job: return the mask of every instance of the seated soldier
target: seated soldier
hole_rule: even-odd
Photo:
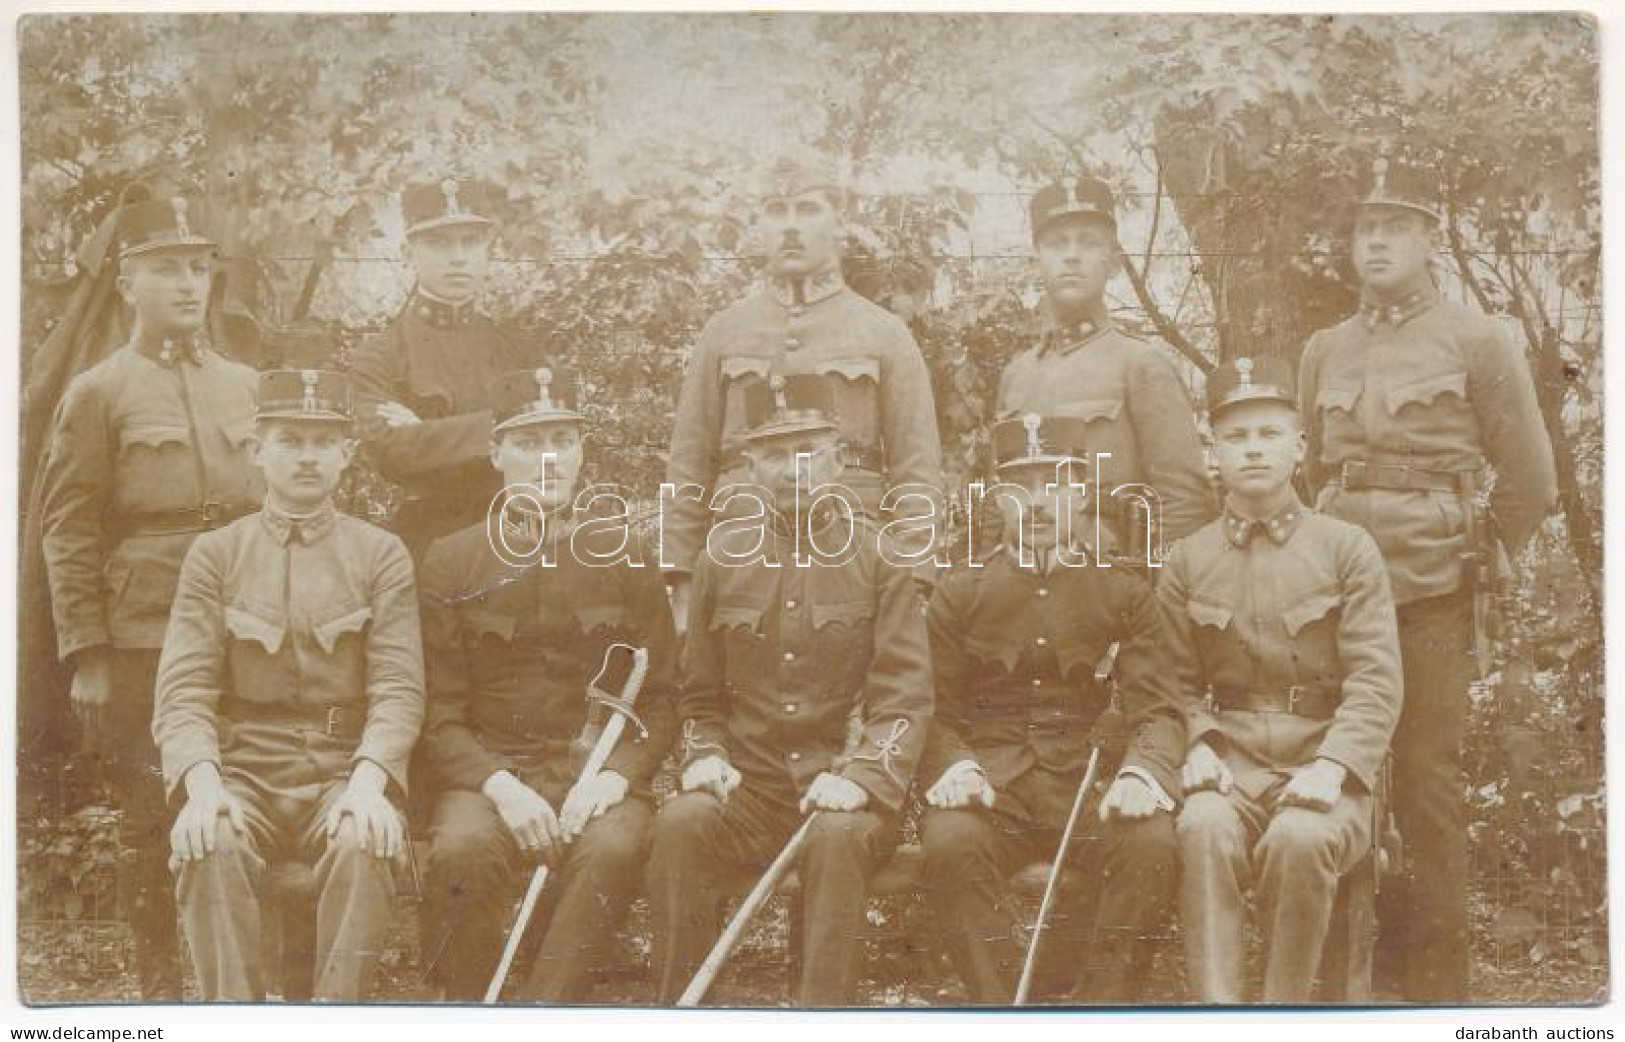
[[[680,794],[665,803],[656,820],[649,873],[656,1001],[669,1004],[681,995],[717,933],[723,881],[766,868],[811,812],[817,811],[799,861],[807,928],[796,1000],[802,1006],[850,1005],[855,999],[870,878],[895,846],[905,799],[931,716],[932,689],[923,601],[906,564],[854,504],[812,494],[841,475],[843,442],[832,414],[837,376],[792,375],[745,382],[746,452],[754,485],[734,490],[760,500],[756,519],[739,516],[713,531],[696,570],[684,662]]]
[[[434,796],[427,882],[430,922],[425,960],[451,1000],[478,1000],[484,995],[504,946],[522,873],[544,856],[557,871],[548,881],[533,921],[543,932],[539,953],[518,995],[527,1001],[568,1002],[585,998],[593,970],[601,967],[640,880],[653,805],[649,781],[672,744],[677,649],[665,589],[657,569],[614,559],[628,528],[587,519],[574,508],[584,454],[583,421],[566,382],[545,368],[508,375],[497,392],[490,461],[504,479],[503,503],[489,520],[444,537],[431,547],[423,566],[422,587],[429,702],[424,742]],[[614,644],[647,647],[651,668],[605,769],[573,790],[602,713],[589,714],[588,687]]]
[[[170,834],[181,918],[202,998],[259,1002],[265,995],[258,889],[267,861],[290,854],[313,862],[318,889],[314,997],[319,1001],[356,1001],[366,996],[386,935],[394,888],[392,870],[407,841],[395,802],[405,793],[407,758],[420,730],[424,699],[418,609],[410,559],[397,537],[334,510],[332,493],[354,453],[347,382],[342,374],[304,370],[261,373],[253,457],[267,483],[263,509],[198,538],[186,556],[161,656],[152,728],[170,793],[184,786],[186,799]]]
[[[1034,995],[1083,1002],[1132,1001],[1149,952],[1140,939],[1171,912],[1177,872],[1172,814],[1184,744],[1184,726],[1155,596],[1146,581],[1131,569],[1095,560],[1083,537],[1094,528],[1082,481],[1088,465],[1081,419],[1031,416],[999,422],[993,429],[1002,541],[978,563],[950,574],[932,601],[929,619],[937,697],[935,722],[922,767],[928,808],[922,821],[926,892],[953,961],[974,1003],[1009,1003],[1015,994],[1024,948],[1018,941],[1016,903],[1005,889],[1010,875],[1031,862],[1053,860],[1093,746],[1100,748],[1103,772],[1115,777],[1096,813],[1086,812],[1071,843],[1059,910],[1047,929]],[[1121,712],[1108,710],[1113,693],[1096,668],[1114,668]],[[1135,737],[1126,753],[1110,735],[1132,729]]]
[[[1183,865],[1180,909],[1192,989],[1202,1002],[1230,1004],[1241,1002],[1243,884],[1254,879],[1267,954],[1262,1000],[1275,1004],[1310,1001],[1339,879],[1362,859],[1373,843],[1373,792],[1401,706],[1401,684],[1395,611],[1384,563],[1374,542],[1363,529],[1304,508],[1290,482],[1306,448],[1287,365],[1279,360],[1239,358],[1209,377],[1208,398],[1216,461],[1227,494],[1224,515],[1175,545],[1158,589],[1187,695],[1190,744],[1182,774],[1187,798],[1176,825]]]

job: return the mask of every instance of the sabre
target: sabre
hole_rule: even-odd
[[[607,704],[614,710],[594,745],[572,790],[595,777],[602,769],[624,730],[626,719],[647,675],[649,658],[647,649],[616,643],[607,648],[603,665],[588,686],[589,700]],[[536,869],[530,880],[514,924],[509,933],[501,958],[482,1002],[488,1005],[496,1003],[549,874],[549,868],[545,862]],[[603,694],[601,684],[611,667],[611,660],[617,649],[631,650],[631,667],[618,699]]]
[[[1079,787],[1056,853],[1041,902],[1030,943],[1018,983],[1014,1004],[1019,1006],[1026,1004],[1041,939],[1074,830],[1095,780],[1099,761],[1099,746],[1092,748],[1083,780]]]

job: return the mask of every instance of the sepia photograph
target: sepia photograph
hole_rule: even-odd
[[[15,1000],[34,1008],[216,1004],[845,1009],[1602,1006],[1611,998],[1605,768],[1601,28],[1594,13],[167,12],[15,14],[20,144],[15,771]]]

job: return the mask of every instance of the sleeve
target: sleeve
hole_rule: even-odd
[[[1153,777],[1167,795],[1177,799],[1180,792],[1179,775],[1188,748],[1181,685],[1172,657],[1176,650],[1167,635],[1157,597],[1148,585],[1136,582],[1119,612],[1120,647],[1116,665],[1116,682],[1133,735],[1122,762],[1123,769],[1144,771]]]
[[[357,350],[351,369],[360,416],[359,431],[379,472],[389,480],[401,484],[426,473],[485,459],[490,451],[492,413],[488,409],[431,419],[406,427],[391,427],[377,419],[373,411],[381,402],[401,400],[400,379],[396,369],[397,350],[393,336],[381,335],[370,339]]]
[[[423,724],[425,709],[423,653],[418,602],[411,560],[403,544],[395,536],[385,536],[376,554],[371,585],[372,626],[367,634],[366,659],[367,719],[352,762],[368,759],[381,766],[402,792],[406,791],[408,761]]]
[[[108,516],[114,475],[112,469],[117,450],[101,396],[86,379],[75,380],[59,404],[53,424],[53,434],[41,473],[43,488],[41,500],[42,539],[59,655],[65,662],[78,651],[110,643],[106,617],[104,556],[107,540],[103,520]]]
[[[674,498],[666,507],[662,536],[662,561],[673,574],[689,574],[696,570],[696,561],[703,549],[709,524],[709,501],[716,478],[715,463],[721,437],[722,412],[721,389],[718,374],[718,346],[714,320],[702,330],[696,342],[682,384],[675,413],[667,471],[667,483],[675,487]],[[686,486],[698,487],[698,496]]]
[[[713,571],[717,565],[703,557],[696,568],[690,606],[689,626],[683,649],[682,688],[678,703],[678,715],[681,721],[680,767],[686,768],[689,764],[709,756],[730,757],[724,688],[726,664],[722,635],[710,626],[714,606]]]
[[[1403,687],[1396,616],[1386,567],[1374,541],[1362,530],[1351,530],[1337,555],[1343,605],[1338,627],[1338,652],[1344,671],[1341,702],[1316,755],[1343,765],[1369,792],[1373,789],[1401,710]]]
[[[879,561],[877,565],[877,602],[873,640],[874,650],[867,673],[860,743],[839,774],[863,787],[872,797],[894,812],[901,811],[926,741],[933,711],[934,698],[928,629],[921,594],[910,572]]]
[[[443,547],[431,547],[422,567],[421,613],[427,700],[424,729],[425,757],[435,783],[450,788],[477,791],[494,772],[514,767],[510,760],[485,748],[469,722],[469,701],[476,694],[470,679],[474,675],[454,604],[460,583]]]
[[[606,763],[607,769],[614,770],[633,782],[646,781],[654,775],[672,746],[676,731],[678,647],[667,593],[655,569],[646,567],[625,569],[633,577],[629,590],[630,608],[649,651],[649,671],[635,707],[648,732],[644,738],[626,731]]]
[[[1196,530],[1216,515],[1193,409],[1171,361],[1149,346],[1131,365],[1127,402],[1146,481],[1155,491],[1162,504],[1162,543],[1166,546]]]
[[[1477,414],[1486,454],[1497,475],[1491,504],[1506,546],[1515,556],[1556,505],[1557,491],[1553,454],[1527,361],[1506,329],[1495,323],[1488,339],[1469,352],[1470,398]]]
[[[1324,447],[1317,401],[1320,369],[1324,352],[1324,340],[1319,332],[1310,336],[1300,358],[1297,386],[1300,413],[1307,441],[1307,446],[1302,471],[1306,494],[1305,502],[1315,503],[1326,480],[1325,468],[1322,458]]]
[[[920,774],[926,785],[932,784],[952,765],[964,760],[976,760],[975,753],[965,736],[968,729],[964,711],[969,699],[965,688],[968,666],[964,645],[966,627],[961,604],[960,583],[952,577],[938,586],[931,600],[927,617],[935,695],[935,710],[929,736],[921,759]]]
[[[1186,750],[1200,742],[1222,738],[1222,731],[1213,715],[1208,711],[1201,695],[1206,679],[1202,674],[1202,662],[1195,624],[1188,612],[1189,584],[1185,548],[1177,543],[1163,569],[1156,593],[1168,654],[1163,662],[1174,681],[1174,692],[1185,715]]]
[[[194,542],[183,563],[158,666],[151,734],[159,750],[166,792],[173,794],[189,770],[201,762],[220,763],[216,709],[224,692],[227,634],[224,619],[221,552],[217,547],[219,541],[205,535]]]
[[[880,388],[884,449],[889,489],[928,495],[929,506],[916,495],[901,499],[895,516],[929,527],[929,535],[922,543],[910,538],[904,545],[911,552],[928,545],[935,552],[944,538],[946,511],[940,437],[929,368],[919,347],[905,324],[894,317],[887,317],[893,328],[893,348],[882,357]],[[933,584],[937,576],[934,561],[927,557],[913,571],[916,577]]]

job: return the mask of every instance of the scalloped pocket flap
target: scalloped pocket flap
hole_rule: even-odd
[[[1334,592],[1321,592],[1307,598],[1282,613],[1283,621],[1290,635],[1295,637],[1306,625],[1327,615],[1341,605],[1341,598]]]
[[[1336,410],[1352,413],[1355,408],[1361,394],[1361,388],[1357,385],[1322,385],[1316,393],[1316,408],[1324,410]]]
[[[721,359],[719,371],[724,382],[736,380],[748,375],[753,375],[766,379],[770,374],[771,365],[769,359],[752,356],[731,356]]]
[[[361,632],[372,618],[371,606],[363,606],[328,621],[313,626],[313,632],[319,644],[325,652],[331,654],[340,638],[348,632]]]
[[[621,605],[590,605],[575,607],[574,613],[582,630],[589,633],[598,628],[614,628],[624,626],[626,621],[626,611]]]
[[[138,424],[123,427],[120,431],[119,440],[121,450],[137,445],[144,445],[154,449],[170,443],[185,445],[188,441],[188,430],[185,426]]]
[[[1466,374],[1462,372],[1450,373],[1392,388],[1386,392],[1385,400],[1389,414],[1396,414],[1406,404],[1428,404],[1440,396],[1452,394],[1466,400]]]
[[[714,631],[725,631],[734,627],[741,627],[753,633],[757,631],[763,613],[761,609],[748,606],[719,606],[714,610],[709,628]]]
[[[1228,626],[1233,616],[1233,610],[1226,606],[1193,599],[1187,602],[1187,612],[1196,623],[1222,630]]]
[[[818,630],[831,623],[838,623],[850,626],[856,626],[870,621],[873,616],[873,605],[867,601],[853,601],[837,603],[811,605],[811,617],[814,629]]]
[[[872,358],[836,358],[819,360],[813,364],[814,371],[822,375],[837,375],[849,381],[868,380],[879,384],[879,362]]]
[[[229,632],[236,638],[260,643],[268,654],[274,654],[281,648],[285,635],[286,629],[285,625],[274,623],[243,609],[235,607],[227,607],[225,611],[225,623]]]

